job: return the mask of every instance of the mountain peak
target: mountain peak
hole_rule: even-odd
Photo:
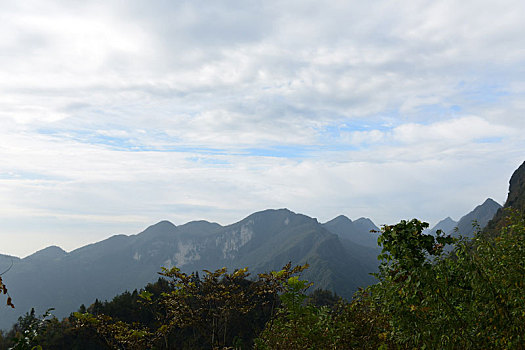
[[[279,209],[267,209],[256,212],[250,215],[250,216],[255,215],[266,215],[279,214],[283,215],[284,214],[288,214],[297,215],[296,213],[292,211],[287,208],[281,208]]]
[[[494,206],[498,208],[499,208],[503,207],[501,205],[491,198],[487,198],[481,205],[482,206]]]
[[[148,227],[149,228],[155,228],[159,227],[164,228],[168,227],[172,228],[177,226],[167,220],[163,220],[155,224]]]
[[[369,218],[362,217],[355,220],[354,219],[354,223],[365,224],[373,225],[375,228],[375,225],[371,219]]]
[[[325,224],[330,224],[335,225],[347,223],[352,223],[352,220],[347,217],[348,216],[342,215],[340,215],[326,222]]]
[[[449,216],[444,219],[443,219],[436,224],[436,226],[440,225],[444,225],[457,224],[457,222],[453,220],[450,216]]]
[[[354,226],[355,227],[360,230],[365,232],[370,233],[370,231],[378,231],[380,230],[374,223],[371,219],[363,217],[360,218],[352,222]]]
[[[282,208],[280,209],[267,209],[262,211],[256,212],[243,219],[241,222],[253,220],[269,220],[281,222],[288,222],[291,220],[308,221],[313,220],[317,222],[317,220],[308,216],[302,214],[296,213],[286,208]]]
[[[163,232],[175,229],[176,227],[174,224],[169,221],[165,220],[164,220],[148,227],[142,232],[138,235],[141,235],[146,234],[144,235],[155,234],[161,232]]]
[[[457,225],[459,234],[460,234],[466,237],[472,237],[475,233],[478,228],[472,225],[475,221],[481,230],[486,227],[488,223],[494,216],[501,207],[502,206],[490,198],[488,198],[481,204],[477,206],[469,213],[464,216],[459,220]]]
[[[489,197],[489,199],[488,197],[482,205],[490,204],[493,203],[491,204],[495,203],[499,205],[500,204],[496,202],[496,201]]]
[[[377,246],[377,235],[371,234],[370,230],[379,230],[375,224],[369,218],[360,218],[354,221],[352,221],[345,216],[341,215],[322,225],[326,228],[326,229],[344,239],[349,240],[362,246],[376,248]]]
[[[203,237],[212,234],[223,227],[217,223],[214,223],[203,220],[198,220],[196,221],[192,221],[184,224],[177,227],[179,235],[189,235],[193,237]]]
[[[280,223],[285,225],[283,226],[302,224],[320,224],[317,218],[311,217],[305,214],[297,213],[285,208],[282,209],[268,210],[250,215],[247,219],[252,219],[252,218],[268,220],[273,221],[277,224]]]
[[[48,247],[47,247],[36,252],[31,255],[29,255],[26,259],[30,258],[31,259],[52,259],[59,258],[67,254],[68,253],[58,246],[53,245]]]
[[[448,234],[452,233],[457,224],[459,224],[450,217],[445,217],[447,218],[443,219],[436,224],[430,231],[433,234],[435,234],[437,230],[441,230],[442,231],[446,234]]]
[[[492,218],[497,211],[498,209],[502,208],[502,206],[491,198],[487,198],[483,203],[475,207],[470,214],[477,216],[489,216],[491,217],[487,220],[493,219]]]
[[[207,220],[195,220],[186,223],[182,225],[178,226],[178,228],[182,228],[188,226],[222,226],[218,224],[218,223],[206,221]]]

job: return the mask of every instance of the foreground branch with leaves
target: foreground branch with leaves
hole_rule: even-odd
[[[13,265],[13,261],[11,261],[11,266],[1,273],[0,274],[0,294],[2,294],[7,295],[6,304],[6,305],[12,307],[10,308],[15,308],[14,304],[12,303],[12,299],[8,292],[7,287],[3,281],[2,276],[3,275],[9,271],[12,267]]]

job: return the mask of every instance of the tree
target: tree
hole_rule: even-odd
[[[307,266],[292,267],[290,262],[280,271],[263,274],[259,274],[255,280],[251,280],[247,268],[239,269],[229,274],[225,267],[212,272],[204,270],[205,275],[199,279],[196,273],[188,274],[182,272],[176,267],[169,269],[163,268],[160,274],[166,278],[170,286],[169,290],[158,295],[146,290],[139,295],[145,308],[152,310],[155,315],[155,322],[149,325],[141,322],[128,323],[104,314],[75,313],[78,327],[95,329],[101,338],[112,348],[138,349],[151,347],[169,349],[177,348],[200,349],[221,348],[225,347],[248,348],[252,346],[253,340],[276,311],[278,304],[277,295],[285,291],[287,281],[291,276],[304,270]],[[104,310],[103,304],[98,310]]]
[[[516,212],[509,225],[503,228],[496,237],[487,237],[478,233],[472,241],[464,239],[457,242],[455,250],[448,254],[443,254],[443,245],[451,243],[453,239],[438,234],[437,238],[421,233],[428,225],[417,220],[403,221],[396,225],[383,227],[379,242],[383,244],[383,251],[380,256],[383,260],[378,277],[379,283],[368,288],[366,300],[374,310],[387,316],[391,328],[383,337],[403,348],[460,348],[467,349],[490,348],[525,348],[525,296],[522,291],[525,286],[525,218]]]
[[[19,317],[18,322],[15,326],[16,333],[14,346],[9,349],[15,350],[30,350],[43,349],[39,343],[38,338],[45,328],[49,318],[52,317],[51,312],[54,309],[49,309],[40,317],[36,317],[34,307],[24,316]]]
[[[331,291],[322,289],[316,289],[310,294],[306,300],[308,304],[319,307],[322,306],[326,306],[332,308],[343,298],[340,297]]]

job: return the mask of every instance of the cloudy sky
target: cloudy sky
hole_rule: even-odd
[[[0,253],[24,256],[54,243],[68,250],[120,233],[133,234],[164,218],[178,225],[198,218],[230,225],[257,210],[286,207],[324,222],[342,213],[353,219],[366,216],[379,225],[415,217],[434,223],[447,216],[458,219],[490,196],[502,204],[506,197],[510,175],[525,159],[525,7],[521,0],[481,1],[113,1],[1,1],[0,23]]]

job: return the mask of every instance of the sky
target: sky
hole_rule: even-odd
[[[343,213],[351,219],[369,217],[379,226],[415,217],[433,224],[450,215],[455,221],[489,197],[504,204],[511,174],[525,159],[525,4],[520,0],[464,1],[251,1],[53,1],[2,1],[0,20],[0,253],[23,257],[52,244],[68,251],[116,234],[135,234],[162,219],[178,224],[203,219],[227,226],[256,211],[272,208],[287,208],[325,222]]]

